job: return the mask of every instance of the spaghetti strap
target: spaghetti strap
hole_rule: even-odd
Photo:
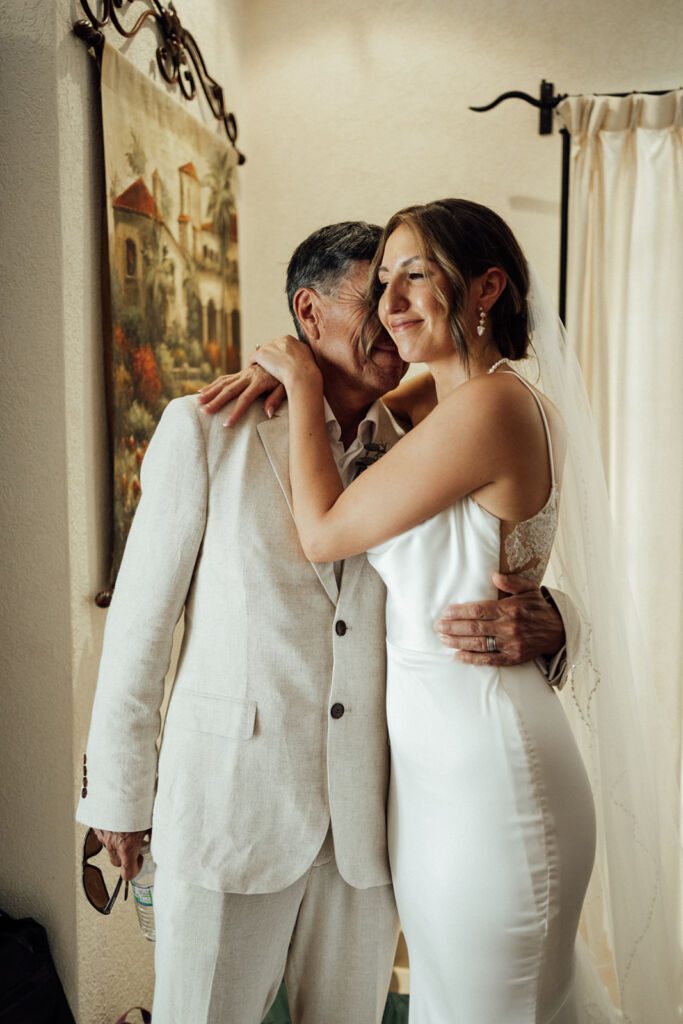
[[[552,488],[556,487],[555,467],[554,460],[552,440],[547,416],[542,403],[534,388],[521,375],[512,369],[499,371],[499,372],[514,375],[527,389],[532,395],[535,400],[540,412],[544,426],[547,441]]]

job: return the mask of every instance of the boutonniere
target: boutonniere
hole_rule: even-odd
[[[364,452],[359,459],[355,460],[356,472],[356,476],[360,475],[363,471],[373,464],[386,453],[386,445],[378,443],[370,442],[364,446]]]

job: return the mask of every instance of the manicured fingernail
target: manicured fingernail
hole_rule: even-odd
[[[269,408],[266,412],[267,417],[270,419],[272,419],[273,415],[273,411],[270,409]]]

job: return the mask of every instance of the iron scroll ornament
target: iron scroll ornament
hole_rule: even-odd
[[[74,32],[99,57],[106,39],[102,30],[109,23],[125,39],[133,38],[148,21],[152,21],[163,37],[156,51],[157,66],[164,80],[170,85],[177,85],[185,99],[191,101],[196,97],[198,80],[211,111],[215,118],[223,124],[228,138],[236,153],[238,164],[245,164],[246,158],[236,146],[238,132],[235,114],[226,110],[222,86],[209,74],[201,51],[193,35],[183,26],[172,1],[166,7],[158,0],[100,0],[101,12],[98,17],[93,13],[90,0],[79,0],[87,19],[74,23]],[[120,13],[124,7],[128,10],[141,3],[147,5],[128,29],[122,24]]]
[[[552,134],[553,128],[553,113],[558,104],[566,98],[566,94],[556,94],[554,90],[554,84],[543,79],[541,83],[538,100],[524,91],[514,90],[503,93],[490,103],[483,106],[470,106],[470,110],[476,112],[486,112],[493,109],[502,102],[511,99],[520,99],[535,107],[539,110],[539,134],[543,135]]]

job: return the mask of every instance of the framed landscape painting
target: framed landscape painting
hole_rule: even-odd
[[[152,435],[165,406],[173,398],[192,393],[219,374],[240,369],[240,316],[235,195],[236,153],[224,135],[209,129],[111,47],[105,47],[102,68],[102,103],[106,182],[111,324],[106,325],[110,337],[109,380],[110,420],[113,438],[113,582],[140,494],[140,467]]]

